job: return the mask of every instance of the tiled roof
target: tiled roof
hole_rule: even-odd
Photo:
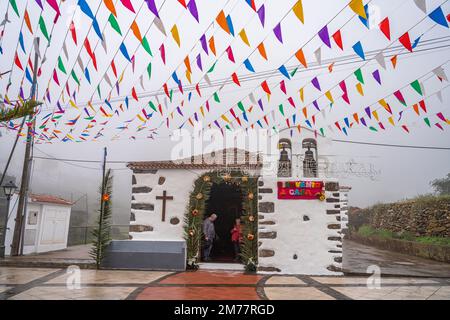
[[[65,199],[50,195],[34,194],[30,194],[28,198],[32,201],[30,202],[48,203],[62,205],[66,205],[71,206],[73,203]]]
[[[156,161],[132,162],[128,163],[127,167],[133,170],[169,169],[216,169],[223,168],[246,169],[257,169],[262,167],[262,157],[256,153],[252,153],[241,149],[234,148],[230,149],[225,149],[205,154],[193,156],[191,158],[179,159],[180,160]]]

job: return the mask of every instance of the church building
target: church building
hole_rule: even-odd
[[[211,254],[211,263],[232,263],[234,256],[230,233],[236,219],[240,217],[242,234],[240,263],[244,264],[245,270],[267,273],[321,275],[339,275],[342,271],[342,234],[341,217],[344,211],[340,204],[345,203],[348,190],[340,191],[339,182],[327,174],[330,162],[326,155],[331,145],[331,140],[306,130],[299,136],[292,136],[291,130],[283,130],[279,135],[277,154],[255,153],[235,148],[226,149],[185,159],[165,161],[132,162],[127,165],[132,171],[132,193],[129,241],[159,241],[184,241],[186,249],[186,268],[197,268],[203,266],[202,247],[203,243],[202,232],[203,220],[213,213],[218,217],[214,223],[217,236]],[[269,167],[274,165],[272,158],[276,158],[274,174],[267,174]]]

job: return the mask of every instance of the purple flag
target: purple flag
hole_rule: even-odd
[[[36,0],[36,2],[43,11],[43,5],[41,0]]]
[[[182,116],[184,116],[179,106],[177,108],[178,113]]]
[[[327,46],[330,48],[331,48],[331,44],[329,36],[327,25],[320,30],[318,34],[320,38],[325,44]]]
[[[321,89],[318,78],[316,77],[314,78],[313,78],[311,82],[316,89],[320,91],[321,91]]]
[[[214,123],[218,128],[221,128],[217,120],[215,120]]]
[[[366,110],[365,111],[369,118],[371,119],[372,116],[370,107],[368,107],[364,109]]]
[[[318,106],[317,100],[314,100],[313,104],[318,111],[320,111],[319,104]]]
[[[381,79],[380,75],[379,70],[375,70],[372,74],[376,81],[381,85]]]
[[[274,33],[278,40],[282,43],[283,43],[282,36],[281,27],[281,23],[278,23],[273,30]]]
[[[365,126],[367,126],[366,122],[364,118],[360,118],[360,122]]]
[[[208,56],[209,52],[208,54],[208,48],[205,34],[204,33],[200,39],[201,44],[203,49]]]
[[[187,8],[188,8],[192,16],[199,22],[199,17],[197,7],[196,5],[195,0],[190,0],[188,4],[187,3]]]
[[[198,54],[197,58],[196,59],[197,65],[201,71],[203,71],[202,67],[201,54]]]
[[[148,8],[155,16],[159,18],[159,14],[154,0],[145,0],[145,1],[147,4]]]
[[[258,102],[258,104],[262,111],[264,111],[264,109],[263,104],[261,99],[259,99]]]
[[[258,16],[263,27],[264,27],[265,21],[265,9],[264,4],[258,9],[257,14],[258,12]]]

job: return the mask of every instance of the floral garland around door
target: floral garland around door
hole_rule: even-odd
[[[184,220],[185,225],[184,230],[187,247],[187,269],[198,269],[202,242],[202,225],[207,201],[209,198],[212,185],[214,184],[228,183],[240,186],[242,193],[243,214],[241,217],[243,232],[243,240],[241,244],[241,257],[247,271],[252,272],[256,271],[257,265],[257,252],[258,248],[257,241],[258,220],[257,211],[257,177],[253,177],[241,171],[235,171],[223,173],[214,171],[203,174],[194,184],[194,187],[189,199],[189,203]]]

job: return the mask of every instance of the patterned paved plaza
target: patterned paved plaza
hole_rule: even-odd
[[[330,277],[267,275],[256,275],[230,271],[205,271],[174,273],[169,272],[90,270],[82,270],[78,273],[68,272],[64,269],[24,268],[0,267],[0,299],[22,300],[35,299],[55,300],[60,299],[106,299],[169,300],[173,299],[190,300],[275,300],[282,299],[305,300],[322,300],[377,299],[450,300],[450,279],[440,278],[422,278],[382,277],[380,288],[368,288],[366,277]],[[75,286],[77,278],[81,280],[79,287]]]

